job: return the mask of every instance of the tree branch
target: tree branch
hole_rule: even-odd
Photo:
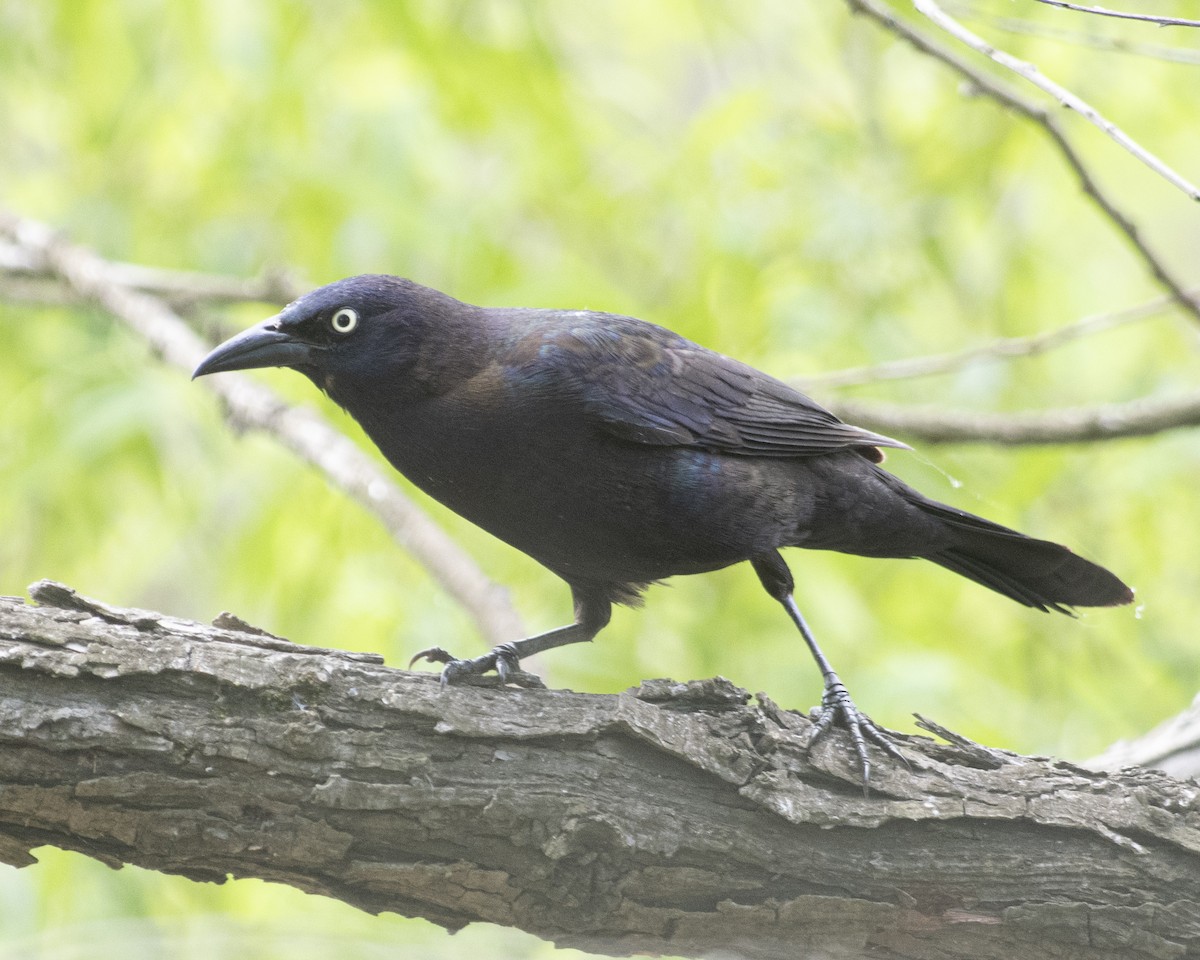
[[[955,4],[952,9],[960,16],[985,22],[990,26],[1006,32],[1024,34],[1097,50],[1191,65],[1200,64],[1200,50],[1134,41],[1122,36],[1100,34],[1091,30],[1069,29],[1050,25],[1041,20],[1035,21],[1013,17],[999,16],[965,4]]]
[[[1193,201],[1200,201],[1200,190],[1135,140],[1083,99],[1046,76],[1033,64],[1015,57],[987,42],[946,13],[935,0],[914,0],[915,7],[939,27],[966,45],[1028,81],[1057,100],[1064,106],[1077,112],[1141,162],[1183,192]]]
[[[886,404],[845,400],[829,403],[830,409],[844,419],[886,433],[894,433],[926,443],[990,443],[1004,445],[1032,445],[1089,442],[1150,435],[1200,424],[1200,390],[1168,398],[1144,398],[1128,402],[1049,411],[1006,413],[963,413],[936,407],[902,407]]]
[[[148,611],[115,609],[45,581],[31,588],[42,607],[0,598],[0,860],[25,866],[38,845],[50,844],[98,858],[220,883],[229,875],[259,877],[342,900],[362,909],[425,917],[452,929],[481,920],[522,928],[561,944],[614,954],[641,952],[702,956],[725,950],[747,958],[980,956],[1139,959],[1200,951],[1200,823],[1195,787],[1151,773],[1101,774],[979,747],[903,738],[913,768],[883,765],[871,797],[863,797],[842,730],[805,755],[809,721],[719,680],[683,684],[655,680],[618,697],[535,690],[440,688],[436,676],[389,670],[371,656],[303,647],[252,630],[226,614],[211,628]]]
[[[1158,315],[1174,304],[1174,297],[1161,296],[1142,304],[1084,318],[1059,328],[1023,337],[1002,338],[972,346],[956,352],[916,357],[795,378],[801,389],[845,387],[891,380],[906,379],[953,372],[980,361],[1033,356],[1061,347],[1082,338]],[[1198,288],[1188,293],[1193,296],[1200,295]]]
[[[1121,211],[1100,187],[1056,119],[1040,104],[1022,97],[1010,87],[965,61],[955,53],[899,18],[890,7],[875,0],[846,0],[851,10],[865,14],[921,52],[947,65],[969,81],[977,91],[1032,121],[1045,131],[1076,177],[1084,192],[1127,239],[1154,276],[1196,320],[1200,322],[1200,299],[1189,294],[1184,284],[1146,244],[1133,220]]]
[[[247,279],[225,275],[159,268],[140,264],[104,261],[104,273],[111,283],[161,298],[177,311],[190,312],[200,307],[211,307],[234,303],[257,302],[284,305],[297,298],[309,288],[299,283],[289,270],[266,270],[260,277]],[[0,238],[0,275],[6,295],[15,284],[18,295],[31,300],[55,303],[78,303],[84,300],[80,293],[65,285],[41,252]],[[14,229],[15,219],[8,214],[9,229]]]
[[[291,407],[267,387],[247,377],[233,374],[204,380],[204,385],[222,399],[227,417],[236,430],[259,429],[269,434],[378,518],[396,541],[420,562],[440,586],[468,612],[485,638],[494,643],[506,642],[525,633],[507,598],[507,591],[487,578],[472,559],[401,491],[389,471],[311,409]],[[208,347],[164,301],[116,280],[111,264],[86,248],[71,244],[44,225],[0,210],[0,233],[7,233],[15,245],[35,260],[37,271],[55,277],[79,300],[92,303],[121,320],[149,344],[161,359],[190,373],[208,351]]]
[[[1038,0],[1038,2],[1059,8],[1109,17],[1153,23],[1159,26],[1177,26],[1200,27],[1200,21],[1196,20],[1124,12],[1111,10],[1096,6],[1085,6],[1059,0]]]

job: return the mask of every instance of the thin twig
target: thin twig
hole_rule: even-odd
[[[1189,294],[1184,284],[1146,244],[1134,222],[1118,208],[1101,189],[1055,118],[1038,103],[1027,99],[996,78],[968,63],[951,50],[899,18],[891,8],[874,0],[845,0],[852,10],[869,16],[919,51],[944,63],[969,81],[975,90],[1035,122],[1045,131],[1077,178],[1083,191],[1124,235],[1155,277],[1196,320],[1200,322],[1200,299]]]
[[[1163,295],[1145,303],[1121,310],[1090,316],[1060,328],[1024,337],[998,339],[951,353],[930,355],[850,368],[797,378],[795,383],[803,389],[815,388],[828,389],[885,381],[920,377],[951,372],[983,360],[1034,356],[1087,336],[1116,328],[1158,315],[1176,304],[1173,296]],[[1200,289],[1192,292],[1200,296]]]
[[[1148,435],[1200,425],[1200,390],[1168,398],[1147,398],[1121,403],[1033,412],[965,413],[934,407],[903,407],[873,402],[843,401],[829,403],[830,408],[842,418],[882,432],[925,443],[988,443],[1002,445],[1042,445],[1101,441]]]
[[[1186,48],[1132,41],[1120,36],[1103,35],[1092,30],[1067,29],[1049,25],[1045,22],[1025,20],[1015,17],[998,16],[970,5],[955,4],[951,9],[961,16],[984,22],[996,29],[1011,33],[1023,34],[1107,52],[1112,52],[1173,63],[1194,65],[1200,63],[1200,51]]]
[[[201,304],[212,306],[230,303],[257,302],[283,305],[295,299],[308,288],[284,270],[267,270],[260,277],[247,279],[192,271],[173,270],[107,260],[106,276],[115,284],[164,298],[176,309],[190,310]],[[72,291],[63,289],[57,277],[38,253],[0,239],[0,276],[24,293],[23,299],[34,299],[43,288],[49,301]]]
[[[1084,100],[1040,72],[1034,64],[1019,59],[997,48],[964,26],[944,11],[935,0],[914,0],[915,8],[945,31],[966,45],[1027,80],[1085,118],[1147,166],[1182,191],[1193,201],[1200,201],[1200,190],[1136,141]]]
[[[467,554],[399,489],[388,471],[314,411],[289,406],[270,389],[242,374],[208,378],[203,383],[223,400],[230,420],[238,427],[265,430],[376,516],[394,537],[470,615],[483,635],[493,644],[511,640],[524,633],[504,589],[489,580]],[[43,224],[0,210],[0,231],[8,234],[14,244],[39,263],[38,271],[59,278],[75,297],[103,308],[140,335],[163,360],[190,373],[207,352],[209,347],[163,300],[114,280],[114,266],[86,248],[71,244]],[[145,281],[154,271],[135,271]],[[175,274],[175,281],[195,275]]]
[[[1059,0],[1037,0],[1040,2],[1052,6],[1069,10],[1122,19],[1147,22],[1162,26],[1175,26],[1200,27],[1200,21],[1196,20],[1124,12],[1111,10],[1096,6],[1089,7]]]

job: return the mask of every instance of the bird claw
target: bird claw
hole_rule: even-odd
[[[510,642],[499,645],[488,653],[473,659],[458,659],[441,647],[433,647],[419,652],[410,659],[409,668],[421,660],[443,664],[440,681],[443,688],[451,684],[466,683],[477,685],[503,685],[511,683],[524,687],[545,687],[544,683],[535,675],[522,670],[517,647]],[[483,675],[494,669],[496,678],[490,678]]]
[[[433,647],[421,651],[414,655],[410,660],[408,666],[410,670],[419,661],[438,662],[436,663],[449,664],[457,659],[442,647]]]
[[[820,708],[814,711],[816,715],[813,729],[805,748],[810,749],[836,722],[847,729],[853,745],[862,779],[864,796],[868,796],[871,766],[866,744],[870,742],[911,769],[907,760],[900,752],[892,741],[893,732],[879,726],[857,707],[845,687],[835,674],[826,678],[826,685]]]

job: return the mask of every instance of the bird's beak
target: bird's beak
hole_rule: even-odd
[[[269,367],[296,367],[311,363],[315,351],[319,348],[281,329],[277,316],[239,334],[219,345],[201,361],[193,373],[192,379],[211,373]]]

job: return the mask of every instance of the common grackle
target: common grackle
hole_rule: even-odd
[[[302,372],[354,417],[397,470],[443,504],[537,560],[568,583],[574,599],[575,623],[501,646],[475,659],[457,659],[435,647],[412,658],[443,662],[442,683],[495,669],[504,678],[525,656],[593,638],[609,620],[612,603],[636,604],[647,585],[674,575],[704,573],[748,559],[767,592],[783,606],[803,637],[823,675],[824,692],[811,743],[837,721],[849,729],[865,786],[871,774],[866,741],[900,757],[886,733],[858,709],[813,637],[793,598],[793,578],[778,548],[793,546],[877,557],[923,557],[1031,608],[1069,613],[1071,607],[1130,603],[1132,591],[1109,571],[1052,542],[1038,540],[929,499],[879,467],[882,447],[905,448],[896,440],[847,424],[783,382],[650,323],[624,316],[587,311],[476,307],[407,279],[368,274],[331,283],[298,299],[277,315],[216,347],[193,375],[281,365]]]

